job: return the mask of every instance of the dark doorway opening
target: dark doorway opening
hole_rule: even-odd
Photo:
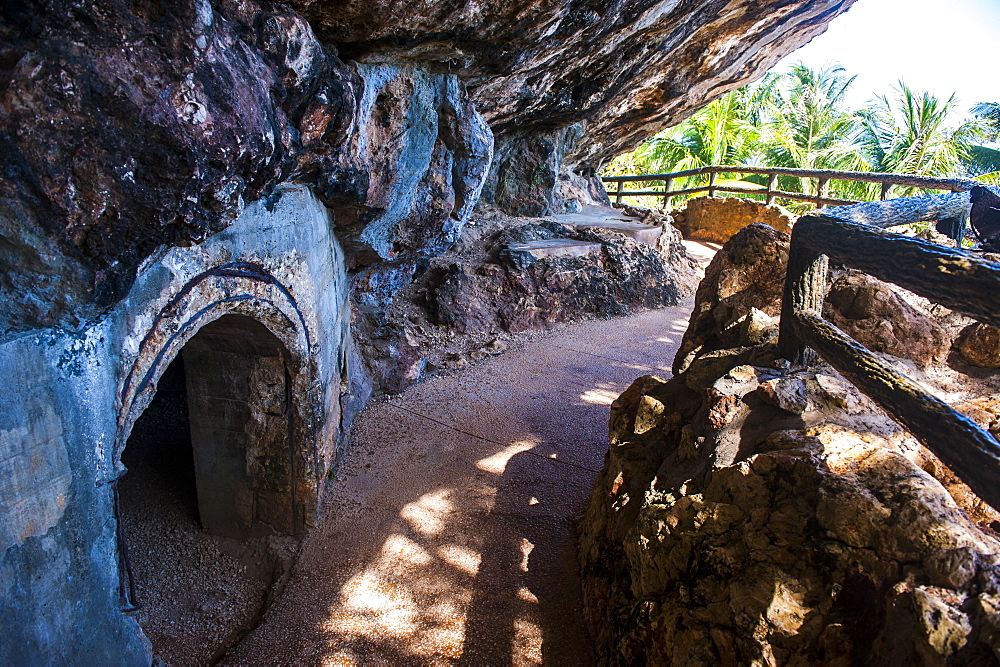
[[[201,328],[163,373],[152,401],[136,422],[120,459],[129,471],[118,482],[123,549],[131,566],[138,618],[159,659],[167,664],[201,664],[215,662],[244,634],[254,627],[286,577],[297,549],[297,540],[289,536],[295,525],[293,485],[293,440],[289,356],[283,344],[261,324],[247,317],[228,315]]]
[[[174,511],[183,514],[195,522],[199,522],[196,484],[183,358],[179,355],[163,373],[153,400],[136,422],[122,456],[122,462],[130,472],[119,484],[120,493],[135,497],[155,495],[171,505]]]

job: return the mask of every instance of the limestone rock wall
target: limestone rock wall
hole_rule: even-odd
[[[0,333],[85,320],[124,297],[140,263],[161,245],[186,245],[203,241],[235,220],[247,203],[268,197],[281,182],[308,183],[327,205],[354,263],[438,251],[452,242],[478,199],[492,157],[492,134],[456,76],[417,65],[358,65],[340,60],[334,47],[319,43],[307,21],[287,8],[244,2],[197,0],[167,4],[100,0],[85,7],[66,1],[45,9],[30,3],[5,8],[0,19],[3,89],[0,93],[0,151],[9,176],[0,182],[0,294],[8,305],[0,316]]]
[[[640,378],[611,408],[611,449],[584,516],[581,543],[586,612],[601,660],[608,664],[882,663],[887,664],[994,664],[1000,657],[998,598],[1000,590],[1000,541],[995,533],[970,519],[978,508],[960,505],[946,487],[925,470],[938,470],[912,438],[871,413],[872,406],[828,370],[787,373],[760,358],[731,369],[706,388],[682,376],[666,382],[654,377]]]
[[[297,0],[291,4],[311,21],[322,39],[336,44],[344,56],[361,62],[434,61],[468,83],[471,95],[497,136],[499,162],[486,197],[513,215],[537,214],[538,206],[554,205],[556,213],[563,204],[555,183],[575,171],[587,179],[610,157],[633,148],[660,129],[683,119],[703,104],[758,77],[784,56],[824,31],[828,21],[849,8],[854,0],[751,0],[679,2],[672,0],[629,0],[612,4],[598,0],[546,0],[542,2],[485,2],[474,0],[445,4],[425,1],[415,12],[412,4],[396,0],[370,3]]]

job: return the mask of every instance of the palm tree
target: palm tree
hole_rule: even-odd
[[[984,126],[986,140],[994,142],[1000,141],[1000,103],[996,102],[983,102],[972,106],[971,113],[982,121]]]
[[[975,120],[966,120],[952,128],[947,121],[958,103],[954,93],[944,102],[929,92],[916,92],[900,80],[896,98],[880,97],[873,106],[857,113],[861,123],[861,144],[872,169],[876,171],[927,176],[955,176],[966,172],[965,167],[971,160],[971,148],[982,136],[982,124]],[[904,192],[912,194],[912,188]]]
[[[970,160],[967,166],[967,173],[981,181],[1000,186],[1000,151],[996,147],[983,145],[975,145],[970,148]],[[982,124],[982,137],[984,141],[995,142],[1000,141],[1000,103],[994,102],[983,102],[975,105],[970,111]]]
[[[857,151],[858,124],[855,115],[844,108],[845,94],[856,78],[846,76],[844,68],[834,65],[814,70],[800,63],[792,66],[781,78],[781,85],[771,104],[770,115],[764,136],[763,154],[768,165],[809,169],[832,169],[865,170],[867,165]],[[784,178],[781,187],[807,193],[810,184],[808,179]]]
[[[677,171],[712,165],[740,163],[753,145],[760,133],[748,119],[747,94],[744,90],[732,91],[712,102],[679,125],[659,133],[636,150],[637,160],[644,164],[652,172],[664,170]]]
[[[768,74],[761,82],[723,95],[675,127],[660,132],[630,154],[617,157],[603,173],[608,174],[665,173],[721,164],[782,166],[791,168],[890,172],[929,176],[955,176],[966,174],[1000,184],[1000,150],[984,143],[1000,141],[1000,103],[981,103],[972,108],[973,117],[953,126],[950,119],[957,105],[955,94],[943,100],[927,92],[916,92],[900,81],[894,97],[881,96],[868,108],[854,113],[845,107],[845,96],[855,79],[837,64],[813,70],[800,62],[781,74]],[[879,194],[879,185],[832,181],[832,196],[856,199],[875,199]],[[785,177],[779,179],[780,189],[812,194],[813,180]],[[746,176],[743,186],[763,186],[766,177]],[[691,187],[699,177],[693,177],[675,186]],[[903,189],[897,195],[913,194],[913,189]],[[722,173],[720,183],[733,177]]]

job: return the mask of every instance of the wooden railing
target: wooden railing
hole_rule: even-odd
[[[831,181],[845,181],[881,184],[880,198],[884,200],[890,198],[892,186],[898,186],[957,192],[969,190],[979,183],[966,179],[933,178],[896,174],[769,167],[759,167],[722,165],[705,167],[663,174],[601,177],[604,184],[617,183],[617,188],[613,193],[616,203],[621,204],[624,196],[655,196],[663,198],[663,208],[670,208],[672,197],[706,192],[712,198],[718,192],[725,192],[766,196],[766,204],[773,204],[776,198],[815,203],[817,207],[849,205],[859,203],[855,200],[833,198],[829,196],[829,185]],[[768,177],[767,185],[760,188],[753,188],[717,183],[717,177],[719,173],[764,175]],[[777,189],[779,175],[815,180],[815,194],[782,191]],[[708,185],[671,190],[675,180],[698,175],[708,175]],[[664,181],[664,190],[624,190],[624,183],[640,182]]]
[[[948,466],[983,500],[1000,510],[1000,443],[966,416],[924,390],[822,317],[822,307],[828,288],[828,266],[830,262],[858,269],[988,324],[1000,327],[1000,265],[972,253],[893,233],[841,217],[817,213],[801,217],[793,227],[778,341],[780,355],[796,364],[808,363],[816,352],[911,433]],[[911,222],[913,215],[896,217],[884,216],[884,226]]]

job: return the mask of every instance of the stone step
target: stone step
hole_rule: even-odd
[[[662,231],[659,226],[647,225],[634,218],[626,216],[619,211],[602,207],[588,206],[579,213],[562,214],[545,218],[558,223],[579,228],[595,228],[606,229],[618,232],[630,237],[638,242],[655,247]]]
[[[601,243],[578,241],[567,239],[549,239],[519,243],[512,243],[507,245],[507,252],[514,256],[520,256],[524,264],[530,264],[539,259],[554,257],[578,257],[596,254],[601,250]]]

